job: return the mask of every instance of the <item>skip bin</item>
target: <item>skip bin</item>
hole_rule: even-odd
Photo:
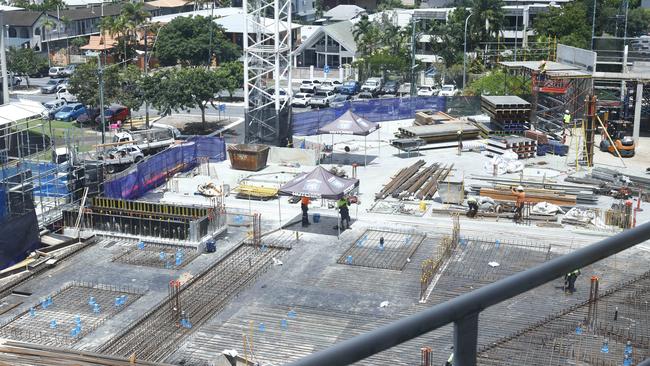
[[[228,153],[231,163],[232,168],[237,170],[258,171],[267,166],[267,160],[269,151],[269,147],[264,145],[248,144],[239,144],[235,145],[228,146]]]

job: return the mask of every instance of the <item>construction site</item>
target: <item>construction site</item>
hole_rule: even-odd
[[[186,136],[131,162],[122,170],[111,169],[91,151],[105,145],[68,133],[57,135],[39,113],[23,106],[20,120],[0,125],[0,364],[32,366],[49,365],[170,365],[219,366],[291,364],[331,347],[453,301],[566,257],[595,243],[645,231],[650,223],[650,139],[644,135],[650,117],[643,93],[649,74],[642,77],[591,72],[561,57],[571,51],[560,47],[556,61],[503,61],[499,66],[531,87],[529,95],[492,95],[463,99],[481,113],[467,115],[458,111],[446,97],[401,97],[349,102],[325,111],[291,113],[277,100],[252,106],[246,118],[246,133],[237,144],[227,144],[222,136]],[[573,267],[524,291],[514,291],[493,306],[475,305],[475,365],[637,365],[650,358],[650,246],[645,239],[627,249],[607,252],[586,266]],[[359,365],[439,365],[464,356],[454,349],[460,332],[457,318],[434,330],[410,335],[393,347],[378,346],[371,356],[356,360]],[[597,96],[596,79],[625,84],[638,92],[630,122]],[[252,68],[254,90],[269,72]]]

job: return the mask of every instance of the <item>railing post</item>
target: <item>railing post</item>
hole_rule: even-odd
[[[479,313],[473,313],[455,322],[454,323],[454,349],[453,366],[476,366],[477,349],[478,327],[478,321]]]

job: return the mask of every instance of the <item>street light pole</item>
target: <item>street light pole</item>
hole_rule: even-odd
[[[470,11],[470,14],[466,17],[465,21],[464,30],[464,44],[463,65],[463,92],[464,92],[466,81],[466,62],[467,54],[467,33],[468,21],[472,14]]]
[[[9,88],[8,86],[9,82],[6,59],[5,37],[4,12],[5,11],[0,11],[0,67],[2,75],[2,95],[3,97],[2,104],[9,104]]]
[[[103,74],[103,70],[101,66],[101,57],[99,53],[97,54],[98,64],[98,74],[99,88],[100,110],[100,117],[102,126],[101,141],[103,145],[105,142],[105,137],[106,127],[104,109],[104,95]]]
[[[591,46],[591,50],[595,49],[594,48],[595,29],[596,10],[596,6],[597,6],[596,0],[594,0],[593,4],[592,21],[592,31]]]
[[[413,13],[412,20],[412,42],[411,46],[412,50],[411,57],[411,81],[410,94],[413,98],[416,94],[415,69],[415,52],[416,30],[416,21],[417,19]]]

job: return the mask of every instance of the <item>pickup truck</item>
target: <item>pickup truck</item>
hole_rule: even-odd
[[[334,99],[335,95],[333,92],[327,91],[317,91],[312,97],[310,103],[311,109],[316,108],[329,107],[330,103]]]
[[[342,84],[338,81],[334,80],[335,81],[330,81],[326,80],[321,83],[320,86],[317,87],[317,91],[327,91],[334,92],[334,93],[338,92]]]
[[[136,146],[128,145],[110,149],[97,156],[97,160],[102,161],[104,164],[106,171],[111,174],[121,170],[135,163],[137,163],[144,159],[144,153]]]
[[[148,154],[157,152],[171,146],[175,141],[175,135],[173,130],[166,128],[154,128],[156,127],[146,130],[122,131],[116,133],[113,137],[112,143],[117,145],[126,144],[132,144],[138,147],[144,153]]]
[[[382,83],[382,79],[380,78],[370,78],[366,80],[366,82],[362,85],[361,90],[363,92],[368,92],[374,95],[377,95],[380,91],[383,85]]]

